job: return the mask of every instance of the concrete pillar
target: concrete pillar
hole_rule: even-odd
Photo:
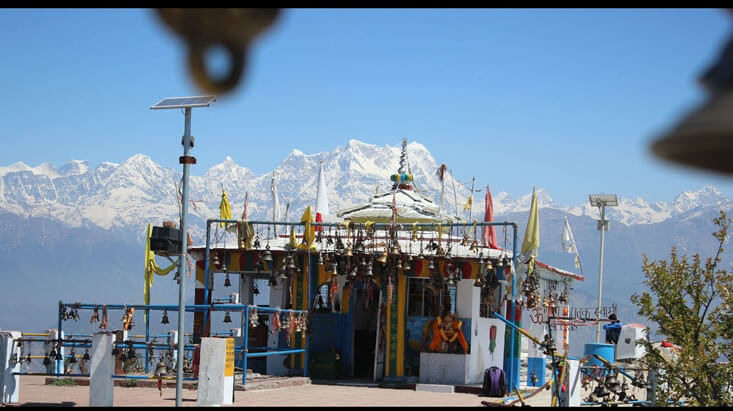
[[[579,364],[579,360],[569,358],[567,362],[565,391],[560,393],[559,405],[563,407],[579,407],[581,404],[581,393],[582,387],[581,380],[581,376]]]
[[[201,339],[200,362],[197,396],[197,406],[214,406],[229,405],[233,403],[234,366],[234,338],[229,338],[204,337]]]
[[[2,404],[15,403],[19,402],[19,392],[20,388],[18,375],[13,375],[14,372],[20,372],[20,358],[21,354],[17,339],[18,340],[22,338],[22,333],[18,331],[2,331],[0,334],[0,361],[2,361],[0,369],[0,399]]]
[[[109,407],[113,406],[114,381],[112,377],[115,366],[115,359],[112,353],[116,337],[114,332],[99,332],[94,335],[92,339],[92,344],[90,366],[89,406],[105,406]]]

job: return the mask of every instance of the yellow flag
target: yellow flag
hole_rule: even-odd
[[[310,225],[313,221],[313,217],[310,206],[307,206],[305,211],[301,218],[301,222],[305,223],[305,227],[303,235],[303,242],[297,247],[300,249],[316,248],[313,243],[315,236],[315,229]]]
[[[472,205],[472,196],[469,196],[463,210],[465,211],[469,211],[471,209]]]
[[[539,222],[537,198],[535,188],[533,189],[532,199],[529,214],[526,230],[521,252],[524,256],[531,254],[535,256],[537,255],[537,249],[539,246]]]
[[[226,191],[222,190],[221,200],[220,205],[220,219],[232,219],[231,208]],[[220,227],[226,226],[226,223],[221,222]]]

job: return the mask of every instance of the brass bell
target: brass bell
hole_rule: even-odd
[[[284,282],[288,277],[285,273],[284,269],[283,271],[280,271],[280,273],[276,278],[276,280],[278,280],[282,282]],[[273,285],[272,283],[271,286]]]
[[[154,372],[154,376],[156,377],[160,377],[167,376],[168,372],[165,363],[161,360],[156,366],[156,368]]]
[[[478,274],[473,285],[476,287],[481,287],[484,285],[483,276],[480,274]]]
[[[433,271],[436,269],[433,259],[431,258],[429,262],[428,269],[428,270]]]
[[[468,241],[469,239],[468,234],[464,233],[464,234],[460,242],[461,247],[462,246],[464,246],[468,245]]]
[[[348,277],[352,279],[356,277],[357,275],[357,271],[355,265],[348,274]]]
[[[162,317],[161,324],[168,324],[169,322],[167,311],[168,310],[165,310]]]
[[[228,268],[226,264],[226,258],[225,256],[222,260],[221,266],[220,270],[225,272],[228,271]]]
[[[392,246],[390,250],[390,254],[393,255],[399,255],[400,253],[400,247],[397,241],[395,241]]]
[[[288,255],[288,260],[287,269],[292,270],[296,268],[295,261],[294,263],[294,258],[291,254],[289,257]]]
[[[343,253],[343,256],[349,257],[353,255],[352,247],[349,245],[348,244]]]
[[[364,257],[362,257],[359,261],[358,265],[362,267],[365,267],[367,265],[366,261]]]
[[[223,286],[226,287],[231,287],[231,283],[229,275],[229,273],[226,273],[226,274]]]
[[[365,276],[369,277],[373,277],[373,273],[371,260],[366,267]]]
[[[209,264],[215,268],[219,266],[220,265],[220,261],[218,255],[218,253],[213,253],[213,255],[211,257],[211,264]]]
[[[317,264],[320,266],[322,266],[324,265],[323,252],[319,252],[319,256]]]
[[[477,252],[479,248],[478,243],[475,239],[470,245],[469,249],[472,251]]]
[[[394,268],[399,271],[400,270],[402,269],[401,257],[397,257],[399,258],[396,258],[396,262]]]
[[[262,261],[266,262],[268,265],[268,267],[273,260],[272,255],[272,253],[270,252],[270,248],[268,243],[262,256]]]
[[[407,273],[408,271],[412,270],[412,267],[410,263],[411,262],[411,258],[409,256],[405,263],[403,267],[403,272]]]
[[[226,323],[231,323],[232,321],[230,316],[230,312],[226,310],[225,315],[223,322]]]
[[[335,263],[332,264],[332,269],[331,273],[333,276],[337,276],[338,275],[337,264]]]
[[[485,269],[488,271],[492,270],[494,268],[493,264],[490,259],[487,259],[485,263]]]
[[[382,253],[377,259],[377,261],[383,264],[384,264],[387,262],[388,254],[386,248]]]

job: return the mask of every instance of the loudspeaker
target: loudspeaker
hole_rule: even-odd
[[[150,249],[157,254],[179,254],[181,251],[181,233],[177,228],[153,226],[150,241]]]

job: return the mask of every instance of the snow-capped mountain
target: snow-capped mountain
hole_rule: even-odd
[[[149,220],[158,223],[163,219],[177,220],[178,213],[177,192],[181,175],[179,171],[162,167],[145,154],[137,154],[118,164],[105,162],[92,169],[86,161],[73,160],[58,169],[48,162],[33,168],[20,162],[0,168],[0,210],[19,216],[48,218],[72,227],[91,225],[104,229],[141,229]],[[266,219],[272,216],[271,177],[275,176],[284,217],[286,204],[290,202],[287,218],[291,220],[298,218],[306,206],[315,202],[319,162],[323,159],[329,195],[329,210],[338,210],[364,203],[376,192],[390,190],[389,176],[399,168],[400,147],[372,145],[351,139],[346,146],[340,146],[329,152],[306,154],[296,148],[273,170],[259,176],[228,157],[201,175],[192,175],[190,179],[190,211],[194,222],[217,216],[222,187],[227,191],[234,215],[241,216],[246,191],[250,218]],[[619,206],[608,210],[609,219],[627,225],[659,223],[668,219],[694,215],[702,208],[731,208],[731,200],[709,185],[697,191],[685,191],[672,201],[650,204],[641,198],[630,199],[620,196]],[[412,142],[407,145],[409,165],[414,176],[416,189],[436,201],[440,202],[441,184],[435,172],[440,165],[423,144]],[[463,207],[470,193],[469,188],[462,185],[450,169],[445,181],[443,200],[445,209],[463,215]],[[539,207],[553,209],[577,216],[598,217],[598,210],[588,203],[572,206],[556,204],[544,188],[537,188]],[[530,206],[531,192],[515,200],[505,192],[493,193],[495,215],[528,211]],[[483,195],[476,195],[474,201],[474,219],[483,209]],[[197,237],[202,235],[202,229],[194,224],[191,232]]]

